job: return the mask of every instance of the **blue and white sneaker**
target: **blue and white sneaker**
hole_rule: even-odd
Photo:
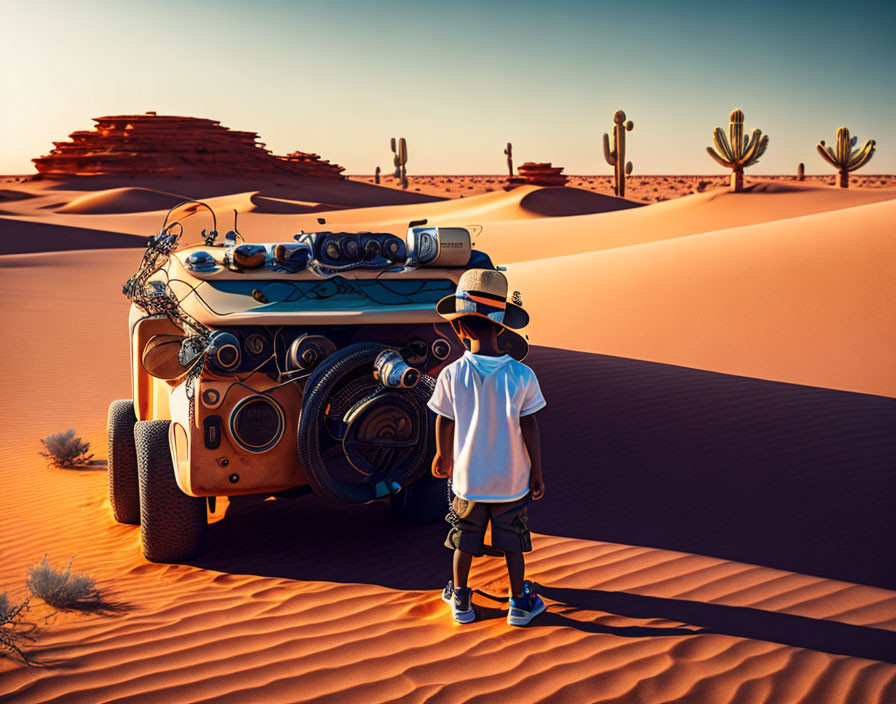
[[[507,618],[507,624],[515,626],[521,626],[526,625],[539,614],[545,611],[546,606],[540,596],[534,593],[531,582],[525,581],[522,597],[517,597],[511,596],[509,602],[509,607]]]
[[[472,590],[469,588],[453,588],[453,582],[449,580],[441,595],[442,600],[450,605],[453,617],[456,622],[464,624],[469,623],[475,620],[475,612],[472,606]]]

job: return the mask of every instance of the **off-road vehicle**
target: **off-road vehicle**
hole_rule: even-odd
[[[495,268],[486,255],[471,248],[470,228],[440,228],[411,223],[406,238],[375,232],[302,232],[287,242],[247,244],[235,227],[219,238],[215,213],[205,204],[191,200],[170,211],[158,235],[151,237],[139,268],[123,288],[132,303],[128,323],[133,399],[114,401],[109,408],[109,493],[115,520],[140,525],[144,555],[154,562],[183,562],[203,552],[208,510],[215,511],[215,497],[254,494],[294,496],[313,491],[334,503],[390,502],[395,513],[415,522],[440,518],[446,510],[446,484],[430,475],[434,419],[426,405],[439,370],[464,350],[435,308],[439,299],[454,292],[458,279],[466,268]],[[209,224],[200,231],[200,218]]]

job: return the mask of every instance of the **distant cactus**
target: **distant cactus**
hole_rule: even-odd
[[[509,173],[509,177],[513,178],[513,162],[512,147],[512,143],[508,142],[506,147],[504,153],[507,157],[507,162]]]
[[[375,170],[375,183],[378,184],[380,183],[380,178],[381,170],[379,166],[377,166]]]
[[[626,144],[624,132],[633,130],[633,121],[626,121],[626,116],[623,110],[617,110],[614,115],[614,134],[613,151],[610,150],[609,135],[604,132],[603,139],[603,148],[605,158],[609,165],[614,166],[615,180],[614,192],[620,197],[625,197],[625,177],[632,172],[632,163],[625,161]]]
[[[797,171],[797,181],[803,181],[805,176],[805,170],[804,163],[799,163]]]
[[[718,152],[711,147],[706,148],[709,155],[723,166],[733,169],[731,180],[731,191],[738,192],[743,191],[743,172],[745,168],[754,165],[767,149],[768,141],[768,136],[762,134],[761,130],[755,128],[750,138],[745,137],[743,125],[744,117],[743,112],[738,109],[731,112],[728,139],[721,127],[716,127],[714,131],[714,142]]]
[[[403,137],[399,139],[397,145],[395,137],[391,139],[391,148],[394,155],[393,162],[396,168],[393,176],[400,180],[402,188],[406,189],[408,185],[406,168],[407,158],[407,150],[406,141]]]
[[[850,138],[849,128],[840,127],[837,132],[836,150],[826,145],[823,139],[817,146],[818,152],[825,160],[839,170],[839,187],[848,189],[849,172],[859,169],[867,163],[875,152],[875,140],[867,140],[863,147],[857,150],[852,149],[856,146],[857,137]]]

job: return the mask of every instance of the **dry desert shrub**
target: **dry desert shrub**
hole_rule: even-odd
[[[60,468],[78,468],[90,466],[94,454],[87,454],[91,443],[82,442],[81,437],[76,437],[73,428],[66,431],[49,435],[41,440],[47,451],[39,453],[43,456],[49,458],[52,464]]]
[[[71,569],[74,559],[74,555],[64,571],[58,570],[49,564],[45,555],[41,564],[30,568],[27,586],[34,596],[41,599],[49,605],[61,610],[90,610],[96,605],[102,603],[101,596],[92,578],[82,574],[72,574]]]
[[[20,604],[11,603],[6,592],[0,594],[0,653],[20,659],[27,664],[29,660],[27,654],[22,649],[23,641],[34,641],[32,634],[36,626],[24,621],[24,614],[28,608],[29,598]]]

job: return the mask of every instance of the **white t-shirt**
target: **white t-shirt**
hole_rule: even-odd
[[[466,350],[462,357],[443,368],[437,379],[434,393],[427,404],[433,411],[454,421],[454,466],[452,482],[454,494],[471,501],[508,502],[522,498],[529,490],[531,463],[521,432],[519,417],[536,412],[546,405],[535,374],[529,367],[506,354],[496,357],[474,354]]]

